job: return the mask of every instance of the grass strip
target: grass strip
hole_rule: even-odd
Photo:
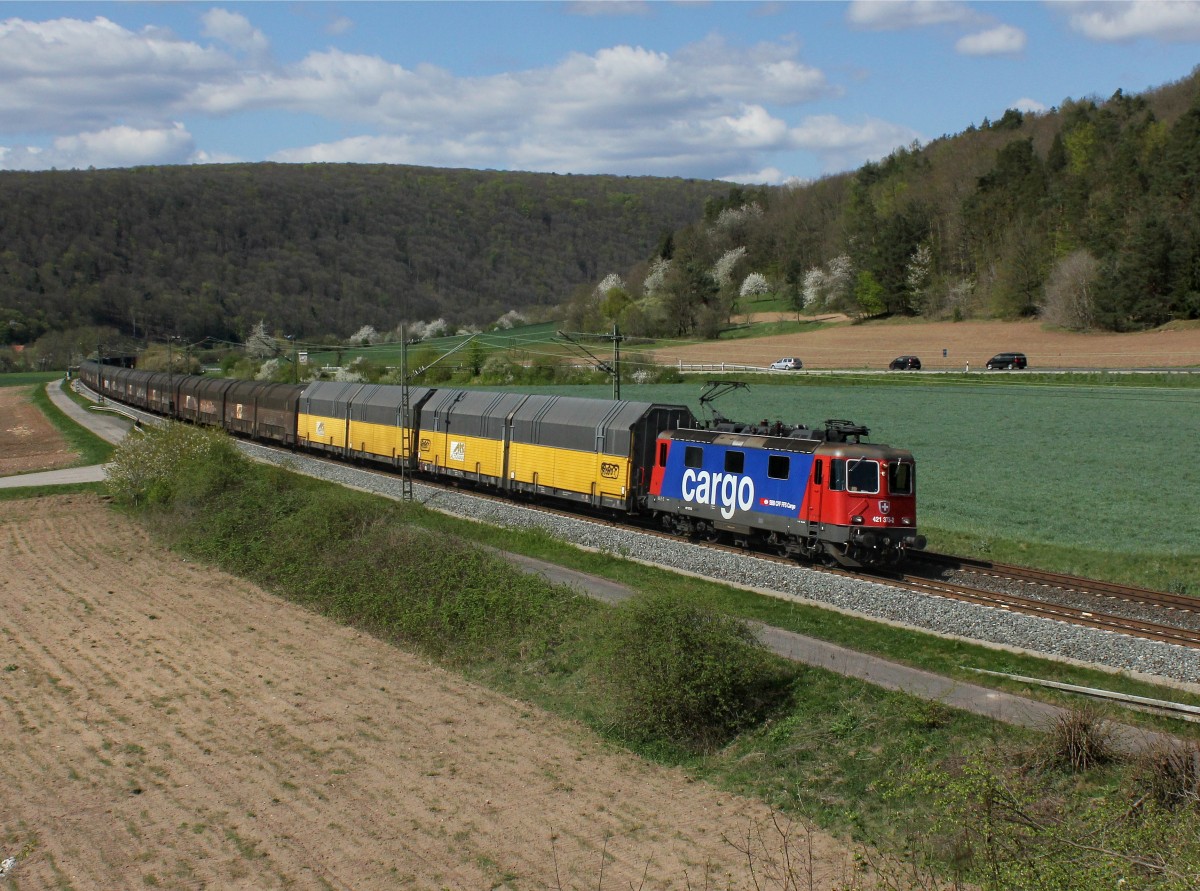
[[[79,454],[79,459],[70,466],[84,466],[107,463],[111,458],[114,446],[73,421],[52,402],[44,386],[38,386],[33,389],[31,401],[41,411],[64,438],[71,449]]]
[[[78,483],[50,486],[35,486],[4,488],[0,489],[0,501],[13,501],[22,499],[87,493],[94,494],[105,494],[104,483]]]
[[[27,386],[46,383],[62,377],[62,373],[54,372],[11,372],[0,375],[0,387],[8,387]]]

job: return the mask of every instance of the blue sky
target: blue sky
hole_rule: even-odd
[[[393,163],[488,169],[696,177],[779,184],[854,168],[902,146],[961,131],[1011,107],[1037,112],[1073,99],[1142,91],[1182,79],[1200,62],[1200,0],[1116,2],[889,2],[510,2],[0,3],[0,169],[57,169],[244,161]]]

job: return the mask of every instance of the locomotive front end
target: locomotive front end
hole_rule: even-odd
[[[915,478],[915,464],[910,452],[885,446],[848,444],[830,448],[828,486],[821,499],[822,507],[823,537],[832,556],[843,564],[853,566],[887,566],[902,562],[909,549],[923,549],[927,541],[917,530]]]

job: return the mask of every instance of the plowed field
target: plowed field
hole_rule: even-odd
[[[31,402],[27,387],[0,387],[0,476],[40,470],[49,470],[67,466],[74,462],[78,456],[70,450],[57,430]]]
[[[142,530],[89,497],[65,496],[7,503],[0,517],[0,857],[17,856],[12,875],[21,888],[559,888],[754,888],[743,846],[751,839],[760,882],[781,850],[767,810],[605,746],[584,729],[482,688],[356,631],[341,627],[228,575],[187,562],[155,545]],[[814,888],[830,888],[850,877],[846,851],[823,835],[813,840]],[[794,867],[808,888],[808,843],[801,832],[792,839]]]

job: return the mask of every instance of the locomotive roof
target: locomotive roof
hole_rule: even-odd
[[[685,428],[680,428],[673,431],[666,431],[661,436],[676,440],[735,447],[744,447],[803,453],[812,453],[822,444],[821,440],[792,437]]]
[[[911,459],[911,452],[884,444],[866,443],[827,442],[824,438],[812,439],[793,436],[776,436],[753,433],[736,433],[727,431],[682,428],[663,432],[660,437],[683,441],[737,448],[758,448],[767,450],[811,454],[819,450],[824,455],[835,457],[858,458],[871,457],[879,459]]]

